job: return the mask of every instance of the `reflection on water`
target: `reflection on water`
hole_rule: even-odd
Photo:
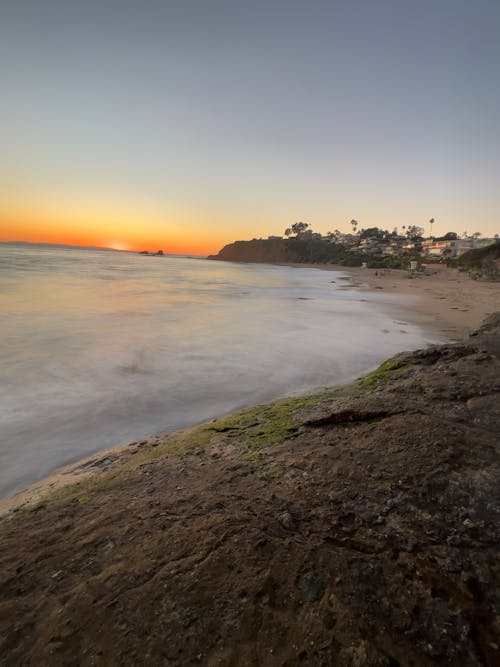
[[[0,390],[0,495],[5,495],[47,474],[57,466],[90,453],[155,432],[190,425],[244,406],[284,395],[345,381],[367,370],[394,352],[426,343],[423,333],[413,325],[395,323],[381,295],[338,289],[346,282],[332,283],[332,273],[278,266],[221,263],[189,258],[151,257],[122,253],[0,244],[1,381]]]

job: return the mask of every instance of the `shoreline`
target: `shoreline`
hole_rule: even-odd
[[[350,276],[345,286],[339,289],[358,289],[398,297],[399,302],[385,301],[384,307],[392,310],[425,330],[443,337],[443,341],[465,341],[472,330],[478,327],[485,317],[495,311],[495,306],[500,300],[500,284],[475,281],[457,270],[434,265],[421,273],[411,275],[409,271],[391,269],[366,269],[322,264],[280,263],[276,265],[298,268],[314,268],[319,270],[341,272]],[[158,446],[162,439],[178,432],[166,432],[145,437],[136,442],[119,444],[56,468],[50,475],[5,498],[0,499],[0,520],[18,511],[35,506],[46,496],[65,487],[98,477],[103,473],[108,473],[121,466],[142,449],[147,450]],[[180,433],[187,433],[201,425],[197,424],[181,430]],[[411,304],[405,304],[400,297],[411,297]],[[279,397],[270,403],[279,402]]]
[[[377,289],[381,294],[402,297],[412,297],[412,303],[407,305],[401,302],[395,305],[413,323],[444,336],[449,340],[465,341],[472,330],[479,327],[484,318],[496,311],[500,302],[500,282],[474,281],[467,274],[443,265],[429,265],[424,271],[411,274],[410,270],[388,269],[365,269],[358,267],[347,267],[331,264],[307,264],[293,263],[282,265],[292,266],[296,268],[313,268],[326,271],[339,271],[350,275],[353,287],[360,288],[373,292]]]

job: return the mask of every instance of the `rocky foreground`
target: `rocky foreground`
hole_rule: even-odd
[[[499,546],[500,316],[492,316],[467,344],[446,345],[396,357],[352,386],[261,407],[138,447],[98,478],[66,489],[31,509],[14,512],[0,527],[0,665],[296,665],[385,666],[456,665],[461,667],[500,664],[499,601]]]

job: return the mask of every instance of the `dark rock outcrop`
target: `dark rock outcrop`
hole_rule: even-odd
[[[499,434],[500,428],[500,313],[490,317],[466,344],[438,346],[394,358],[352,386],[249,410],[150,445],[110,475],[0,525],[0,664],[5,665],[140,665],[338,665],[344,667],[496,666],[500,663],[499,602],[500,480]]]
[[[256,239],[251,241],[237,241],[227,245],[222,248],[217,255],[210,255],[207,259],[216,260],[247,262],[276,263],[282,262],[285,263],[291,263],[300,261],[298,252],[292,245],[281,239],[260,240]]]

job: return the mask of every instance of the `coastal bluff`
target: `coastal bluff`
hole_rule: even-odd
[[[495,667],[500,664],[499,591],[500,425],[500,313],[495,313],[464,342],[446,344],[397,355],[352,384],[252,408],[182,432],[149,438],[132,444],[115,456],[95,455],[93,478],[61,488],[36,502],[11,508],[0,525],[0,665],[199,665],[387,667]]]
[[[268,238],[233,242],[225,246],[215,255],[208,256],[208,260],[230,261],[234,262],[291,263],[334,264],[349,266],[360,266],[366,257],[350,250],[346,247],[337,243],[331,243],[316,239],[294,238],[285,239],[279,238]],[[376,265],[383,264],[382,260],[371,259],[371,264]]]
[[[207,259],[213,260],[232,261],[238,262],[291,263],[300,261],[300,254],[297,247],[282,239],[256,239],[247,241],[237,241],[224,246],[217,255],[209,255]]]

